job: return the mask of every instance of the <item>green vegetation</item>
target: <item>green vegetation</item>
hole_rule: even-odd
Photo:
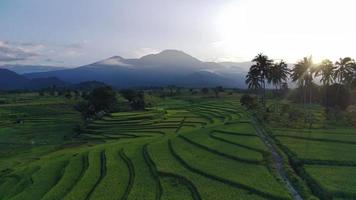
[[[207,88],[199,94],[183,89],[179,90],[175,87],[165,95],[159,94],[163,90],[134,91],[128,90],[119,92],[106,88],[102,91],[107,95],[105,103],[98,103],[93,92],[88,92],[85,97],[69,98],[64,96],[40,95],[32,93],[8,94],[1,97],[8,103],[0,105],[0,199],[43,199],[47,200],[66,199],[186,199],[292,199],[291,191],[280,175],[271,151],[273,145],[285,160],[284,168],[294,186],[304,198],[339,199],[355,199],[355,170],[356,136],[352,127],[329,125],[322,106],[316,105],[310,108],[315,113],[316,119],[311,129],[304,125],[305,121],[297,119],[294,126],[288,126],[281,120],[289,109],[305,109],[299,104],[283,101],[290,108],[284,108],[278,100],[264,99],[269,112],[262,112],[257,98],[253,97],[253,104],[249,104],[250,97],[240,102],[241,95],[228,89],[215,88],[216,92],[209,93]],[[267,139],[257,131],[256,126],[267,129]],[[259,113],[265,117],[263,123],[257,123]],[[80,110],[77,105],[86,105],[85,109],[94,108],[93,110]],[[84,115],[88,111],[92,113],[88,116]]]

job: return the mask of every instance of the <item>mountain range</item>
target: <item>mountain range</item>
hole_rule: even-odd
[[[67,68],[63,67],[54,66],[36,65],[24,65],[16,64],[14,65],[2,65],[1,64],[0,69],[6,69],[10,70],[19,74],[32,73],[41,72],[45,72],[57,70],[62,70]]]
[[[24,90],[29,89],[27,90],[38,89],[48,87],[54,85],[58,86],[59,87],[64,87],[69,85],[69,84],[63,81],[62,81],[55,77],[35,78],[31,79],[16,73],[7,69],[1,69],[0,67],[0,90]]]
[[[29,73],[25,73],[21,76],[26,80],[48,80],[51,78],[54,82],[59,81],[70,84],[76,84],[87,81],[99,81],[117,88],[138,87],[152,87],[172,85],[191,87],[212,87],[217,86],[245,88],[244,78],[250,63],[237,63],[227,62],[223,63],[209,62],[203,62],[181,51],[175,50],[165,50],[157,54],[151,54],[135,59],[126,59],[119,56],[112,57],[87,65],[74,68],[59,69],[53,68],[56,70],[37,72],[39,71],[32,72],[28,68]],[[0,74],[0,79],[4,76]]]

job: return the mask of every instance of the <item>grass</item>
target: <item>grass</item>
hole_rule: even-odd
[[[307,129],[300,125],[301,128],[290,128],[284,127],[277,123],[268,125],[270,129],[270,134],[288,156],[290,162],[297,173],[307,183],[313,194],[323,199],[356,199],[355,191],[356,149],[356,135],[355,128],[345,126],[341,127],[334,124],[324,123],[323,113],[324,111],[321,106],[314,106],[312,112],[317,115],[317,124],[311,129]]]
[[[356,190],[355,192],[356,184],[356,178],[355,180],[356,172],[356,167],[338,166],[326,166],[310,165],[306,165],[305,168],[308,173],[324,188],[328,191],[334,194],[334,196],[356,198]]]
[[[88,167],[84,174],[79,181],[75,186],[63,199],[70,200],[76,200],[85,199],[89,197],[94,190],[98,183],[101,179],[102,164],[101,157],[103,151],[100,149],[96,150],[93,150],[89,152],[88,159]]]
[[[80,179],[83,175],[88,166],[87,154],[75,154],[66,167],[63,174],[61,178],[55,186],[48,192],[45,195],[42,199],[45,200],[58,200],[63,198],[75,185]]]
[[[0,107],[0,199],[43,199],[48,200],[63,199],[67,200],[96,199],[127,199],[131,200],[142,199],[205,199],[209,200],[222,199],[291,199],[287,190],[269,167],[268,151],[255,132],[254,128],[250,123],[250,117],[239,105],[238,96],[234,95],[215,98],[190,95],[164,99],[155,106],[141,112],[116,112],[90,123],[79,133],[74,131],[74,127],[80,123],[80,114],[74,111],[73,106],[76,100],[69,100],[59,97],[38,97],[34,95],[26,95],[21,99],[17,98]],[[15,123],[19,118],[21,123]]]
[[[284,137],[276,137],[280,142],[297,155],[300,159],[313,160],[339,161],[347,161],[356,162],[356,145],[352,144],[348,144],[335,142],[315,141],[311,140],[292,138]]]
[[[157,164],[157,168],[159,172],[173,173],[180,176],[184,177],[189,180],[193,183],[202,199],[212,200],[215,199],[233,199],[239,197],[242,199],[263,199],[263,197],[237,187],[232,186],[228,184],[216,181],[210,177],[204,176],[193,171],[176,159],[169,148],[167,141],[163,141],[154,143],[149,146],[149,152],[152,157],[153,161]]]
[[[190,165],[194,168],[201,169],[207,174],[218,177],[225,180],[239,184],[244,187],[259,193],[265,193],[275,197],[288,198],[289,196],[283,187],[268,170],[265,166],[240,162],[235,161],[210,152],[203,149],[197,148],[181,139],[173,139],[172,142],[172,147],[178,155]]]

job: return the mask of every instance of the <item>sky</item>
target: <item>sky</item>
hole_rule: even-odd
[[[312,56],[317,61],[327,58],[334,60],[348,56],[356,58],[356,37],[355,12],[356,2],[352,0],[0,0],[0,65],[7,64],[26,64],[49,65],[73,67],[87,64],[116,55],[128,58],[134,58],[168,49],[178,49],[204,61],[233,61],[237,62],[250,61],[257,53],[264,53],[276,60],[282,59],[292,63],[306,56]]]

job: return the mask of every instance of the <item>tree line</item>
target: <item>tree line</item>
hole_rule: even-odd
[[[317,64],[313,63],[312,57],[305,57],[292,66],[291,70],[285,61],[275,62],[266,55],[262,54],[258,54],[252,61],[254,63],[250,68],[248,73],[246,76],[246,83],[249,89],[256,91],[259,95],[261,101],[265,106],[266,85],[269,84],[274,86],[276,90],[280,90],[284,88],[288,88],[288,79],[296,83],[301,95],[300,96],[302,102],[311,104],[313,99],[313,87],[316,87],[315,79],[318,78],[320,83],[325,89],[324,96],[325,94],[325,101],[328,101],[328,91],[330,90],[337,95],[342,92],[343,89],[350,89],[356,85],[356,64],[355,60],[349,57],[341,58],[338,61],[334,62],[328,59],[323,60],[321,63]]]

